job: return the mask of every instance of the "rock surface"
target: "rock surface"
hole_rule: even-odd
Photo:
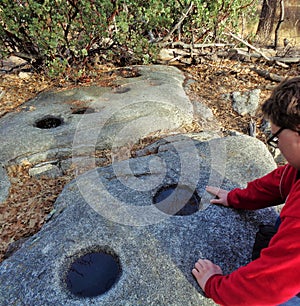
[[[14,161],[19,162],[25,158],[33,164],[47,160],[72,156],[72,150],[74,137],[85,136],[76,143],[83,148],[86,142],[93,142],[93,149],[106,149],[111,147],[117,134],[125,129],[127,134],[135,134],[141,131],[149,133],[164,130],[174,130],[184,124],[190,124],[193,119],[193,108],[182,86],[184,75],[177,69],[173,67],[157,66],[139,66],[137,74],[131,77],[119,78],[115,83],[114,87],[86,87],[58,92],[45,92],[23,105],[20,110],[8,114],[0,119],[0,133],[1,145],[0,162],[4,164]]]
[[[4,201],[8,195],[9,193],[10,183],[9,179],[7,175],[7,173],[3,166],[0,163],[0,203]]]
[[[157,148],[158,153],[115,163],[111,166],[92,170],[81,175],[67,186],[56,201],[55,212],[50,220],[41,231],[26,241],[22,248],[0,265],[0,305],[123,305],[215,305],[212,301],[203,297],[191,274],[191,270],[195,261],[200,257],[208,258],[220,265],[226,274],[250,261],[252,247],[256,231],[260,223],[271,223],[275,221],[276,215],[273,209],[267,209],[256,211],[240,211],[218,206],[208,206],[210,196],[203,190],[208,183],[229,189],[239,186],[243,187],[248,181],[265,174],[276,167],[271,155],[260,141],[247,136],[216,138],[202,142],[187,136],[174,136],[167,139],[169,146],[168,150]],[[73,295],[66,289],[65,278],[69,266],[76,256],[98,250],[106,250],[110,249],[118,256],[121,266],[121,277],[110,290],[103,294],[92,298],[79,298]],[[169,186],[180,183],[196,191],[201,199],[201,209],[191,215],[172,215],[164,213],[153,205],[153,197],[162,186]]]
[[[259,99],[260,91],[259,89],[255,89],[248,92],[240,93],[242,92],[233,92],[232,94],[232,98],[233,102],[232,105],[234,110],[238,113],[243,116],[247,114],[254,116],[257,110],[259,103]]]
[[[210,195],[204,191],[206,185],[213,185],[228,189],[245,186],[247,182],[261,176],[274,169],[277,165],[263,143],[254,138],[246,136],[234,136],[221,139],[218,133],[219,128],[210,110],[189,100],[182,86],[185,76],[177,69],[172,67],[149,66],[139,67],[137,76],[118,79],[114,87],[87,87],[61,92],[44,93],[23,105],[19,112],[10,113],[0,119],[0,135],[2,143],[0,161],[3,166],[23,162],[35,165],[30,170],[32,176],[47,175],[56,177],[74,164],[78,174],[74,181],[67,185],[55,203],[55,208],[49,216],[48,221],[37,234],[23,241],[23,246],[0,264],[0,305],[205,305],[215,305],[212,301],[204,298],[191,274],[194,263],[199,257],[209,258],[222,267],[223,271],[227,273],[249,262],[255,234],[260,223],[274,223],[276,216],[275,210],[243,211],[209,205]],[[120,262],[121,276],[111,289],[104,294],[91,298],[77,298],[66,289],[66,274],[73,260],[84,253],[99,251],[113,252]],[[136,152],[136,157],[129,159],[132,144],[142,137],[158,131],[165,131],[172,135],[184,124],[191,124],[195,119],[208,126],[209,130],[201,133],[167,136],[147,147]],[[112,149],[112,166],[96,168],[97,160],[102,157],[95,156],[96,149]],[[9,182],[5,169],[0,166],[0,202],[8,195]],[[177,188],[169,197],[154,206],[153,201],[159,191],[168,187]],[[197,210],[185,209],[184,203],[195,194],[201,201]],[[175,186],[183,186],[186,193],[182,202],[177,200],[181,189]],[[183,204],[175,207],[169,203]]]

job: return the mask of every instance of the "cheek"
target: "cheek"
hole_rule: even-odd
[[[290,153],[294,150],[292,149],[290,144],[284,144],[279,142],[278,147],[278,148],[282,154],[287,160],[290,156],[291,157],[292,154]]]
[[[297,148],[291,144],[287,144],[283,145],[281,143],[281,147],[280,144],[278,147],[282,154],[289,163],[297,168],[298,168],[298,164],[300,164],[300,158],[299,149]]]

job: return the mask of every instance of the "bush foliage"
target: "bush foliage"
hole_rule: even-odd
[[[187,43],[215,42],[220,40],[225,28],[233,29],[237,26],[242,15],[248,15],[256,6],[257,0],[212,0],[208,1],[200,0],[150,0],[146,1],[142,0],[1,0],[0,7],[0,51],[2,57],[14,53],[28,60],[36,67],[40,67],[58,73],[67,66],[82,64],[86,63],[91,57],[97,54],[120,65],[136,63],[147,63],[155,61],[158,48],[164,43],[175,41],[181,41]]]

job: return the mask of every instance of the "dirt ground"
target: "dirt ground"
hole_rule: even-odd
[[[279,83],[269,80],[257,74],[252,68],[258,69],[284,77],[300,75],[300,68],[299,63],[290,65],[287,69],[275,64],[271,64],[262,59],[258,59],[245,61],[220,58],[202,60],[201,64],[190,66],[178,66],[188,77],[195,81],[190,85],[191,91],[191,98],[195,98],[209,106],[217,119],[222,124],[224,135],[229,130],[235,130],[248,135],[249,124],[252,119],[256,124],[258,138],[264,141],[266,136],[259,130],[262,119],[260,111],[253,117],[238,115],[232,108],[231,102],[222,98],[222,94],[229,94],[235,91],[246,91],[257,88],[261,90],[260,100],[261,104],[269,95],[272,88]],[[32,235],[38,231],[44,223],[48,214],[52,211],[55,200],[64,187],[73,177],[72,171],[59,179],[36,179],[29,176],[28,171],[31,165],[13,165],[6,168],[11,181],[11,186],[9,196],[5,202],[0,205],[0,262],[7,256],[6,252],[10,253],[16,246],[14,242]],[[103,86],[111,85],[119,70],[110,65],[93,67],[93,72],[79,78],[75,81],[64,77],[56,80],[52,80],[40,74],[15,71],[0,74],[0,118],[9,112],[19,110],[23,103],[34,97],[41,92],[51,89],[63,90],[76,86],[88,86],[98,84]],[[202,128],[195,122],[193,126],[183,127],[187,132],[198,131]],[[147,145],[147,141],[143,141],[143,145]]]

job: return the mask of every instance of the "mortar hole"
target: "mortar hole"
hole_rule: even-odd
[[[201,199],[195,190],[194,192],[187,186],[181,185],[171,185],[169,186],[164,186],[159,189],[153,198],[153,204],[156,204],[157,208],[167,214],[181,216],[190,215],[200,210],[201,203],[200,205]]]
[[[43,118],[36,121],[34,125],[36,127],[42,129],[50,129],[55,128],[63,124],[63,119],[58,117],[52,116],[47,116]]]
[[[75,260],[70,266],[66,278],[66,284],[69,291],[75,295],[81,297],[94,297],[102,294],[108,291],[116,283],[120,276],[121,272],[121,265],[116,255],[111,254],[104,252],[92,252],[84,255]]]

